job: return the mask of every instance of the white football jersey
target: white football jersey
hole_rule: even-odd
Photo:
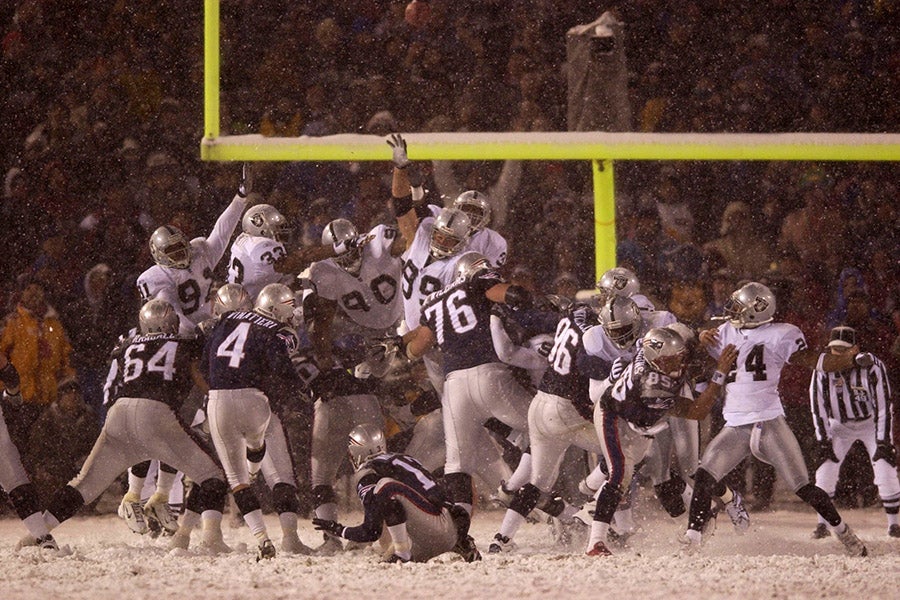
[[[246,201],[236,196],[217,220],[208,238],[198,237],[190,241],[191,264],[187,269],[179,269],[154,265],[142,273],[137,280],[137,286],[143,303],[155,298],[164,299],[174,307],[180,318],[180,326],[179,333],[183,335],[193,335],[196,325],[211,317],[210,291],[212,283],[214,269],[223,256],[234,230],[242,215]]]
[[[286,254],[284,246],[281,242],[261,236],[254,236],[241,232],[232,244],[228,275],[228,282],[240,284],[244,287],[251,299],[255,300],[262,288],[271,283],[288,283],[292,278],[276,271],[274,267],[275,262]]]
[[[390,254],[390,249],[397,235],[396,229],[380,224],[368,232],[372,239],[362,247],[362,260],[359,276],[353,276],[331,259],[315,262],[308,269],[308,279],[319,296],[336,302],[347,316],[358,325],[369,329],[384,330],[396,324],[402,316],[402,304],[400,286],[402,260]]]
[[[504,266],[507,260],[508,244],[504,237],[494,230],[489,228],[484,228],[473,235],[464,251],[476,251],[482,254],[490,261],[491,265],[498,268]],[[437,217],[440,213],[442,209],[438,206],[430,203],[428,207],[433,217]]]
[[[430,256],[430,239],[434,218],[427,217],[420,222],[412,243],[402,255],[402,290],[405,325],[410,329],[414,329],[420,324],[421,306],[427,296],[443,288],[455,279],[455,266],[461,253],[446,259],[436,260]]]
[[[737,329],[728,321],[718,327],[717,344],[708,348],[709,354],[717,360],[725,346],[733,343],[739,352],[735,368],[726,375],[723,415],[727,426],[739,426],[773,419],[784,414],[778,389],[781,370],[794,353],[807,348],[805,337],[799,327],[786,323],[768,323],[755,328]]]

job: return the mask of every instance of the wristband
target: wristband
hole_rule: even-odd
[[[724,385],[726,376],[722,371],[716,370],[713,374],[711,378],[710,382],[717,385],[722,386]]]

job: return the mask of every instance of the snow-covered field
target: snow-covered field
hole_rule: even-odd
[[[648,600],[655,598],[900,598],[900,540],[887,538],[884,514],[880,508],[846,510],[842,513],[869,547],[869,558],[847,558],[836,539],[810,540],[816,518],[803,505],[782,505],[780,510],[752,515],[750,532],[738,536],[724,516],[698,556],[681,556],[677,539],[685,519],[673,520],[644,505],[636,518],[641,530],[614,557],[596,558],[584,556],[581,541],[571,548],[556,546],[546,524],[526,524],[520,532],[518,553],[485,556],[481,563],[465,564],[456,555],[443,555],[426,564],[382,565],[372,550],[350,551],[336,557],[302,557],[281,554],[272,561],[256,563],[250,530],[225,527],[225,540],[238,551],[228,555],[208,556],[197,550],[167,552],[165,538],[155,540],[130,533],[122,521],[113,515],[71,519],[54,532],[62,550],[57,554],[32,548],[14,549],[25,530],[13,517],[0,520],[0,599],[76,600],[189,598],[246,599],[371,597],[412,599],[463,598],[519,599],[633,597]],[[472,532],[484,552],[503,516],[500,510],[477,511]],[[301,537],[312,546],[320,539],[308,521],[301,524]],[[276,517],[266,517],[277,546],[279,528]],[[352,525],[362,516],[355,512],[342,520]]]

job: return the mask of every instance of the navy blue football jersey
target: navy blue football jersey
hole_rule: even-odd
[[[211,390],[256,388],[262,391],[272,400],[304,387],[306,383],[297,373],[290,358],[290,349],[296,345],[296,337],[283,330],[283,324],[252,311],[235,311],[224,315],[208,336],[203,351],[201,366]]]
[[[552,350],[547,358],[551,366],[546,370],[537,389],[570,400],[580,415],[589,421],[593,421],[593,406],[589,397],[589,386],[590,376],[585,367],[588,358],[584,350],[583,339],[584,333],[592,327],[599,326],[597,315],[591,307],[585,304],[575,304],[563,313],[557,324]]]
[[[110,404],[120,397],[147,398],[165,403],[178,412],[192,387],[191,364],[200,357],[201,347],[195,339],[182,337],[177,334],[155,334],[151,335],[138,335],[122,341],[113,351],[110,369],[111,380],[107,383],[112,395],[107,399]]]
[[[491,302],[484,293],[493,286],[503,282],[499,274],[493,270],[485,270],[468,280],[458,280],[446,288],[428,296],[422,306],[420,324],[429,328],[434,334],[442,352],[445,375],[457,370],[465,369],[492,362],[500,362],[495,350],[490,329]]]

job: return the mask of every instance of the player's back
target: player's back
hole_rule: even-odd
[[[370,482],[373,478],[366,475],[374,474],[378,479],[385,478],[394,478],[439,506],[444,503],[444,493],[436,478],[415,459],[405,454],[394,453],[378,454],[369,459],[361,468],[357,476],[360,483],[364,485]]]
[[[115,397],[147,398],[168,404],[176,411],[180,408],[193,384],[191,373],[191,363],[199,358],[201,349],[197,340],[185,338],[175,334],[137,335],[119,345],[114,352],[113,360],[118,362],[117,382],[115,386]]]
[[[235,311],[224,315],[209,335],[205,344],[201,366],[207,376],[207,382],[212,390],[256,388],[268,393],[273,380],[294,372],[287,349],[292,342],[282,331],[283,324],[251,311]]]

